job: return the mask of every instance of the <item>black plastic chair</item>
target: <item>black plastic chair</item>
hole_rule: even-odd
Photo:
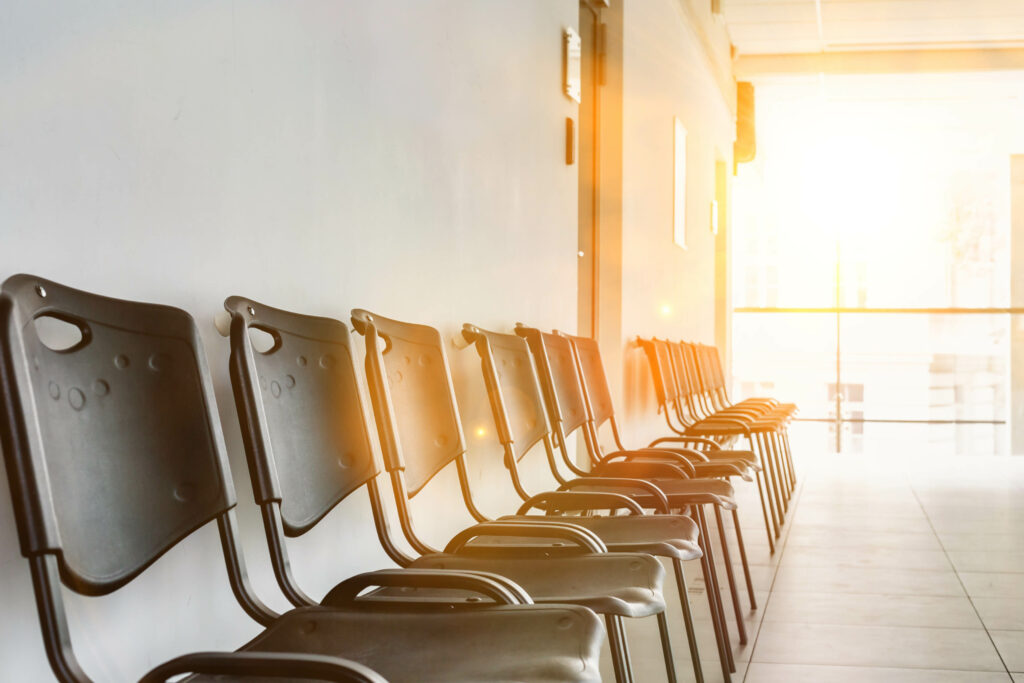
[[[664,571],[658,559],[641,553],[607,553],[607,546],[591,531],[555,517],[539,520],[491,521],[474,502],[466,464],[466,446],[447,359],[439,332],[429,326],[400,322],[357,309],[352,312],[353,325],[366,340],[366,368],[370,393],[386,467],[390,475],[403,533],[413,549],[424,555],[411,566],[485,570],[507,576],[523,586],[538,603],[546,597],[589,607],[606,618],[617,681],[633,680],[622,618],[656,616],[666,610],[662,590]],[[469,514],[480,523],[459,533],[441,554],[416,535],[409,500],[423,489],[436,474],[454,462],[458,472],[462,499]],[[505,525],[507,536],[535,536],[533,544],[492,543],[480,541],[499,525]],[[658,621],[667,665],[672,661],[662,619]],[[589,549],[607,554],[580,554]]]
[[[618,493],[593,493],[595,486],[637,488],[657,492],[657,487],[643,480],[620,478],[588,478],[565,479],[558,471],[551,427],[529,348],[525,340],[513,334],[502,334],[466,324],[462,334],[477,350],[499,440],[503,447],[505,465],[510,474],[512,485],[524,502],[516,515],[502,516],[501,520],[517,520],[534,508],[549,514],[580,513],[628,508],[629,516],[571,516],[572,521],[596,533],[611,551],[637,551],[668,558],[673,564],[696,681],[704,681],[693,625],[682,561],[702,559],[698,524],[688,516],[668,514],[668,498],[662,498],[661,515],[644,515],[634,499]],[[531,495],[525,488],[519,470],[521,460],[538,445],[542,445],[552,472],[560,489]],[[586,486],[590,491],[573,491],[573,486]],[[670,670],[670,680],[675,680],[675,674]]]
[[[536,608],[507,582],[472,573],[386,571],[355,576],[327,597],[334,608],[308,607],[278,615],[261,602],[250,587],[237,536],[234,493],[209,374],[194,320],[180,309],[96,296],[26,274],[7,279],[0,295],[0,385],[3,413],[0,431],[23,555],[29,560],[45,646],[52,670],[60,681],[89,681],[75,657],[62,600],[62,587],[89,596],[108,595],[129,583],[180,541],[208,523],[217,523],[230,585],[244,612],[267,629],[236,652],[202,652],[179,657],[150,671],[142,680],[149,683],[192,672],[191,680],[308,679],[381,683],[405,666],[380,644],[406,645],[421,666],[437,666],[438,631],[451,625],[449,614],[417,615],[416,632],[396,628],[395,611],[385,613],[357,595],[368,586],[445,586],[471,590],[503,606],[471,613],[459,629],[487,640],[487,627],[503,615],[549,625],[547,636],[562,643],[548,650],[554,662],[566,654],[592,661],[601,626],[595,616],[577,608]],[[79,328],[80,340],[58,351],[40,341],[34,322],[47,315]],[[450,669],[459,674],[463,642],[448,648]],[[509,680],[517,677],[463,678],[458,680]],[[433,680],[453,680],[441,672]]]
[[[781,403],[777,399],[766,397],[749,397],[737,403],[732,402],[729,398],[719,354],[717,348],[704,344],[679,342],[680,347],[689,352],[692,362],[690,366],[694,369],[705,398],[706,414],[714,414],[732,410],[742,411],[755,416],[771,416],[780,420],[778,452],[780,460],[780,471],[785,475],[781,480],[787,499],[791,496],[797,481],[789,441],[787,425],[798,413],[798,407],[792,403]]]
[[[760,462],[764,467],[764,492],[759,488],[770,549],[774,553],[774,540],[780,536],[788,501],[779,472],[779,435],[784,432],[788,418],[783,415],[775,415],[743,409],[731,409],[702,414],[703,389],[691,350],[688,346],[655,339],[641,341],[650,363],[660,404],[666,415],[666,421],[676,436],[662,438],[657,442],[667,442],[692,436],[708,437],[726,442],[735,438],[745,438],[752,450],[760,454]],[[676,416],[678,426],[671,420],[671,414]]]
[[[574,474],[583,477],[616,472],[626,467],[635,476],[647,477],[664,489],[673,508],[691,505],[701,529],[705,556],[703,566],[710,609],[725,680],[729,680],[735,669],[711,546],[703,504],[710,503],[715,512],[741,644],[747,640],[721,516],[721,508],[731,509],[736,520],[736,508],[730,484],[713,480],[685,482],[663,480],[665,470],[686,467],[686,474],[693,475],[696,471],[687,457],[688,449],[622,449],[610,396],[599,354],[592,340],[580,338],[581,346],[587,351],[594,347],[596,355],[590,369],[599,376],[589,378],[602,411],[608,411],[597,422],[573,344],[574,337],[562,334],[548,333],[518,323],[514,332],[526,340],[538,369],[551,421],[555,426],[556,443],[564,463]],[[587,471],[573,462],[565,441],[574,433],[581,433],[593,470]],[[620,450],[604,454],[597,437],[595,423],[599,425],[609,420]],[[752,609],[757,608],[742,539],[737,536]],[[711,496],[692,500],[681,486],[696,492],[714,492]],[[734,473],[740,471],[731,466],[719,473]],[[669,456],[671,462],[659,462]]]

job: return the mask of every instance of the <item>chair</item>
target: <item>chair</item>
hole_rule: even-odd
[[[498,522],[472,527],[457,535],[443,554],[414,544],[421,557],[408,557],[391,536],[377,480],[378,471],[370,446],[347,327],[339,321],[287,312],[239,297],[230,297],[224,305],[231,314],[231,374],[257,500],[263,512],[275,573],[282,589],[297,606],[311,602],[291,576],[285,537],[305,534],[342,498],[365,485],[369,494],[378,536],[386,552],[402,567],[487,572],[510,577],[540,603],[572,603],[609,613],[642,615],[660,604],[661,566],[646,555],[605,555],[600,540],[579,527],[554,520],[531,520],[527,523]],[[535,539],[534,547],[487,553],[478,540],[497,536],[515,540]],[[629,657],[621,657],[626,647],[614,629],[621,624],[609,623],[615,660],[624,677]],[[254,349],[248,333],[254,328],[271,336],[273,345],[262,353]],[[449,591],[416,591],[416,598],[424,602],[454,601]],[[450,426],[429,419],[420,424],[437,440]],[[554,551],[539,539],[554,537],[566,547]],[[379,591],[372,597],[383,601],[396,596],[394,591]],[[474,655],[485,660],[498,658],[494,651],[481,650]],[[416,420],[420,402],[409,402],[409,416]],[[572,571],[583,577],[581,583],[567,579]],[[392,480],[402,484],[401,473],[391,472]],[[423,367],[436,367],[429,357]],[[588,554],[574,549],[582,545]],[[409,598],[408,591],[396,594]]]
[[[596,423],[594,410],[586,391],[571,336],[548,333],[518,323],[514,332],[526,340],[538,370],[551,421],[555,426],[556,443],[566,466],[580,478],[626,471],[634,476],[653,477],[652,481],[664,489],[672,506],[678,508],[692,504],[704,539],[710,539],[702,503],[712,503],[718,526],[741,644],[747,642],[720,509],[732,509],[736,520],[736,506],[732,498],[732,488],[728,483],[705,479],[685,482],[657,478],[674,469],[676,476],[686,476],[678,468],[683,467],[688,475],[696,475],[696,469],[686,456],[686,450],[642,449],[602,453],[594,425],[610,420],[618,441],[618,429],[613,412]],[[725,678],[735,670],[710,544],[705,542],[706,567],[705,580],[712,589],[707,592]],[[578,430],[582,435],[593,470],[587,471],[574,464],[565,441]],[[599,355],[593,368],[601,375],[590,380],[601,397],[602,410],[612,406]],[[737,535],[752,609],[757,609],[741,536]],[[733,463],[723,462],[716,474],[726,474],[740,472]],[[715,492],[711,498],[688,498],[687,490],[694,492]],[[669,457],[671,461],[658,463],[657,459]],[[585,340],[580,343],[586,350],[590,349]]]
[[[788,421],[795,417],[799,409],[794,403],[781,403],[774,398],[760,397],[749,397],[736,404],[729,399],[719,353],[716,347],[702,344],[689,344],[696,354],[696,366],[703,386],[705,387],[714,410],[719,411],[730,409],[752,409],[762,414],[775,414],[783,417]],[[783,460],[782,464],[787,476],[787,481],[790,493],[797,482],[796,474],[793,465],[787,429],[783,428],[780,434]],[[687,347],[686,342],[679,342],[680,346]]]
[[[407,665],[441,668],[434,680],[510,680],[516,676],[465,675],[465,647],[501,644],[492,631],[507,619],[519,620],[525,643],[540,644],[541,672],[533,680],[546,680],[557,663],[575,680],[595,681],[594,668],[580,675],[580,659],[592,665],[600,638],[600,623],[592,613],[571,606],[541,607],[527,604],[529,598],[506,581],[466,572],[405,572],[389,570],[352,577],[324,600],[333,607],[303,607],[278,616],[252,592],[239,546],[233,488],[208,370],[194,320],[180,309],[99,297],[26,274],[7,279],[0,293],[0,431],[23,555],[29,562],[46,651],[53,672],[60,681],[89,681],[76,658],[62,600],[63,587],[90,597],[110,594],[127,585],[180,541],[210,522],[218,526],[230,586],[244,611],[266,629],[236,652],[201,652],[178,657],[153,669],[141,679],[150,683],[192,672],[191,680],[309,679],[373,683],[427,678],[402,674]],[[357,594],[374,586],[439,586],[474,591],[499,606],[458,615],[403,613],[397,603],[386,613]],[[34,322],[41,317],[54,317],[78,328],[79,340],[58,351],[40,341]],[[452,629],[470,639],[451,645],[438,662],[440,629]],[[391,647],[408,654],[408,659],[393,656]]]
[[[514,489],[524,502],[516,515],[502,516],[501,520],[519,520],[532,509],[544,510],[548,515],[570,512],[584,513],[605,508],[630,510],[629,516],[573,516],[570,520],[597,534],[611,551],[642,552],[670,559],[673,565],[696,681],[704,681],[692,620],[682,561],[701,559],[699,526],[688,516],[668,514],[668,499],[661,495],[660,516],[643,515],[638,503],[619,493],[572,491],[573,486],[584,485],[593,490],[594,486],[639,487],[656,493],[661,490],[644,480],[617,478],[593,478],[568,480],[561,476],[556,465],[552,433],[537,376],[526,340],[512,334],[502,334],[467,324],[463,326],[463,336],[477,348],[498,437],[504,451],[504,463],[509,472]],[[519,462],[538,445],[542,445],[553,474],[560,485],[558,491],[530,494],[524,487],[519,471]]]
[[[761,499],[771,552],[774,552],[774,538],[779,538],[788,506],[788,495],[783,478],[780,473],[779,434],[783,433],[789,418],[782,414],[775,414],[759,410],[734,408],[701,413],[706,396],[691,347],[655,339],[642,342],[654,373],[661,377],[665,387],[663,395],[667,423],[677,435],[697,435],[726,440],[742,436],[746,438],[752,450],[758,450],[764,469],[765,489]],[[679,426],[673,424],[670,414],[676,415]],[[652,354],[649,350],[652,345],[655,350]],[[769,526],[768,513],[772,513]],[[660,441],[672,440],[668,437]],[[768,504],[765,511],[765,499]]]

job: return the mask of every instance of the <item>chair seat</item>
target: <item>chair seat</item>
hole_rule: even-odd
[[[741,424],[737,424],[732,421],[717,421],[712,417],[705,421],[699,422],[686,428],[685,434],[695,436],[720,435],[729,436],[737,436],[749,433],[759,433],[776,431],[780,427],[777,423],[757,420],[745,421]]]
[[[704,478],[709,478],[741,476],[748,481],[752,479],[748,469],[748,464],[742,461],[730,460],[724,460],[716,462],[702,462],[692,463],[697,477]],[[737,467],[741,472],[736,472]]]
[[[698,545],[699,533],[698,526],[691,518],[681,515],[603,516],[558,518],[584,527],[598,535],[610,551],[640,553],[685,560],[699,559],[701,555]],[[544,517],[511,515],[500,518],[503,520],[544,519]]]
[[[412,682],[453,682],[568,681],[587,683],[601,681],[598,663],[604,628],[594,613],[569,605],[533,605],[433,612],[388,610],[299,608],[286,613],[276,623],[240,649],[248,651],[311,653],[344,657],[372,668],[392,683]],[[226,676],[193,676],[186,680],[208,682],[233,680]]]
[[[512,580],[524,588],[536,603],[572,604],[589,608],[601,614],[629,617],[643,617],[660,613],[666,608],[662,590],[664,570],[659,561],[650,555],[633,553],[583,554],[564,541],[551,541],[566,543],[565,547],[540,547],[536,538],[524,538],[522,547],[531,555],[526,556],[503,538],[499,545],[477,540],[460,550],[458,554],[440,553],[423,556],[412,563],[410,568],[426,568],[483,571],[498,574]],[[432,588],[431,595],[444,595],[446,591]]]
[[[734,490],[729,482],[716,479],[683,479],[651,478],[646,480],[655,485],[664,492],[669,501],[670,506],[674,509],[682,509],[691,504],[686,498],[695,494],[712,494],[735,507]],[[580,486],[573,489],[579,491],[586,491],[591,490],[628,495],[645,508],[655,508],[657,504],[655,498],[644,489],[621,486],[598,487]]]
[[[728,449],[720,449],[712,451],[702,451],[703,455],[713,462],[718,461],[739,461],[756,470],[760,470],[761,468],[757,455],[753,452],[748,450]]]

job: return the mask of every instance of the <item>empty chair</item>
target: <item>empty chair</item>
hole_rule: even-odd
[[[573,345],[573,337],[545,332],[519,324],[515,333],[526,339],[538,369],[551,420],[555,426],[556,442],[565,465],[578,476],[613,475],[617,472],[632,472],[632,476],[646,476],[664,490],[673,507],[692,505],[705,540],[709,539],[702,503],[712,503],[718,526],[741,644],[747,642],[720,509],[732,509],[736,519],[736,505],[732,498],[732,488],[728,483],[715,480],[674,481],[661,478],[670,470],[685,477],[679,468],[684,467],[691,476],[697,472],[687,456],[688,450],[643,449],[631,450],[621,449],[613,453],[603,453],[595,428],[609,420],[618,441],[618,430],[603,369],[595,342],[581,338],[579,342],[585,353],[598,353],[589,366],[597,376],[589,378],[605,414],[597,421]],[[725,676],[735,669],[720,595],[717,588],[707,593]],[[587,471],[574,464],[566,446],[566,439],[575,432],[582,434],[593,469]],[[757,608],[741,535],[737,535],[751,607]],[[709,585],[717,587],[712,550],[709,543],[704,543],[706,562],[710,567],[705,576]],[[724,462],[717,465],[720,474],[741,472],[733,463]],[[709,498],[688,498],[687,493],[701,495],[714,494]],[[671,462],[650,462],[671,456]]]
[[[531,509],[545,510],[549,515],[555,512],[582,512],[608,508],[628,508],[634,513],[627,516],[574,516],[572,520],[597,534],[611,550],[638,551],[669,558],[673,565],[696,679],[703,682],[703,678],[686,587],[682,561],[702,558],[698,524],[692,519],[682,515],[641,515],[639,505],[630,498],[617,493],[571,491],[574,484],[584,484],[593,490],[595,479],[559,480],[561,491],[532,494],[526,491],[519,472],[519,462],[537,446],[542,446],[554,474],[558,475],[551,429],[538,380],[526,341],[516,335],[493,332],[468,324],[463,327],[463,335],[478,351],[498,437],[503,447],[505,463],[516,491],[524,502],[519,515],[503,516],[501,520],[518,520]],[[610,478],[596,478],[599,486],[622,486],[635,488],[647,484],[647,491],[658,491],[654,485],[641,480]],[[668,513],[668,499],[664,497],[661,512]]]
[[[689,346],[695,353],[696,367],[702,385],[706,392],[713,411],[720,411],[728,409],[753,409],[756,414],[772,414],[790,420],[798,413],[798,407],[791,403],[781,403],[774,398],[762,397],[748,397],[737,403],[733,403],[729,397],[719,354],[716,347],[702,344],[689,344],[678,342],[683,347]],[[783,428],[780,433],[783,460],[782,464],[787,476],[787,481],[790,489],[796,485],[796,476],[789,444],[788,430]]]
[[[2,441],[22,551],[29,562],[46,651],[54,673],[60,681],[89,681],[75,655],[62,601],[63,588],[85,595],[102,597],[127,585],[179,542],[207,524],[218,525],[227,578],[242,609],[266,629],[236,652],[204,652],[179,657],[152,670],[142,678],[149,683],[193,672],[192,680],[308,679],[363,682],[440,680],[493,681],[522,680],[518,672],[502,668],[493,659],[474,669],[466,650],[523,644],[522,660],[531,680],[597,680],[594,663],[602,629],[594,614],[573,606],[541,607],[528,604],[528,596],[509,582],[469,572],[410,572],[391,570],[351,577],[322,601],[332,607],[303,607],[278,615],[261,602],[250,587],[236,529],[234,493],[210,378],[196,327],[189,314],[171,307],[117,300],[83,292],[21,274],[5,281],[0,296],[0,400],[2,404]],[[388,612],[358,595],[365,587],[392,586],[440,586],[474,591],[498,606],[456,614],[446,610],[404,618],[401,605],[391,600]],[[40,341],[34,321],[49,315],[79,328],[78,342],[57,351]],[[463,638],[453,643],[438,633],[453,633]]]
[[[779,470],[778,436],[785,428],[788,417],[743,409],[719,410],[709,415],[701,413],[703,390],[692,349],[685,345],[654,339],[643,342],[653,374],[661,378],[665,389],[659,396],[659,401],[664,399],[664,409],[669,426],[678,436],[658,440],[664,441],[696,435],[727,441],[739,437],[745,437],[751,449],[760,452],[760,461],[764,467],[764,491],[759,488],[771,552],[774,552],[774,539],[780,536],[788,499]],[[675,415],[679,425],[673,424],[670,415]],[[649,351],[653,345],[655,352]]]
[[[376,480],[379,471],[371,453],[347,327],[342,322],[283,311],[236,296],[224,303],[232,316],[232,376],[254,487],[265,521],[277,578],[285,594],[298,606],[312,602],[291,576],[285,537],[306,534],[339,500],[365,485],[368,489],[379,539],[393,560],[404,567],[491,571],[514,578],[539,603],[571,602],[617,614],[644,614],[660,605],[661,568],[649,555],[593,555],[606,549],[599,539],[580,527],[555,520],[534,519],[522,523],[500,522],[472,527],[459,534],[448,546],[448,553],[436,553],[422,545],[414,549],[424,554],[414,559],[401,551],[391,537]],[[533,536],[532,548],[515,547],[513,553],[483,552],[473,539],[499,535],[520,541]],[[515,663],[518,647],[511,640],[506,651],[478,649],[471,656],[481,663],[500,658],[506,669]],[[262,353],[252,347],[249,330],[260,329],[274,340]],[[415,595],[424,602],[453,599],[449,592],[419,590]],[[421,425],[436,439],[450,427],[429,420]],[[552,538],[571,547],[585,546],[586,554],[569,547],[554,550],[542,540]],[[376,592],[375,600],[391,599],[395,591]],[[617,662],[623,649],[613,640]],[[401,473],[392,472],[392,480],[401,485]]]

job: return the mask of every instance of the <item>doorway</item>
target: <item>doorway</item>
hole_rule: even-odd
[[[578,295],[578,334],[596,338],[598,334],[598,270],[600,177],[600,89],[602,84],[603,60],[603,25],[601,19],[603,3],[590,0],[580,0],[579,32],[581,37],[581,101],[579,109],[578,138]]]

